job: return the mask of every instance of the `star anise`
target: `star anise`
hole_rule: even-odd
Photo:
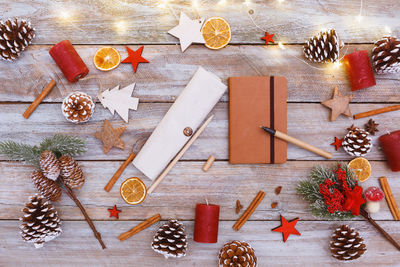
[[[348,128],[346,129],[349,131],[355,131],[357,127],[353,126],[355,125],[353,124]]]
[[[378,124],[372,119],[370,119],[365,125],[365,130],[370,133],[370,134],[375,135],[376,132],[380,132],[379,131],[377,128]]]

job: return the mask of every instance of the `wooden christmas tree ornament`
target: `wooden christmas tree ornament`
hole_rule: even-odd
[[[112,126],[108,120],[104,120],[104,124],[103,131],[94,133],[94,137],[102,141],[103,143],[104,149],[104,153],[106,154],[110,151],[112,147],[117,147],[121,149],[124,149],[125,145],[123,141],[122,141],[120,137],[124,131],[125,131],[126,127],[114,128]]]
[[[129,117],[129,109],[137,110],[138,105],[139,101],[139,98],[133,97],[131,96],[136,83],[133,83],[119,90],[119,85],[112,89],[108,89],[101,93],[98,97],[104,108],[108,108],[114,116],[115,110],[127,124],[128,123]]]
[[[345,115],[352,118],[352,114],[349,105],[350,101],[354,98],[354,95],[344,96],[340,93],[338,87],[335,87],[333,95],[333,98],[322,102],[321,104],[331,109],[331,114],[330,121],[335,121],[339,116],[341,114]]]

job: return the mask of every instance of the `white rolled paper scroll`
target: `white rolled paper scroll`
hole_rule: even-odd
[[[222,96],[227,88],[216,75],[199,67],[197,71],[158,125],[133,161],[132,164],[150,179],[155,180],[191,137],[189,129],[194,133]]]

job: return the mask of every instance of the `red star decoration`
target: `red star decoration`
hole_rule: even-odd
[[[363,188],[357,185],[350,191],[345,192],[345,197],[346,199],[344,204],[343,205],[343,209],[345,210],[349,210],[351,211],[353,215],[358,216],[360,212],[360,206],[366,202],[362,195],[363,190]]]
[[[343,139],[338,139],[336,136],[335,138],[335,142],[331,143],[330,145],[336,146],[335,147],[336,151],[340,150],[339,149],[342,145]]]
[[[269,35],[268,32],[266,32],[264,37],[260,38],[263,40],[265,40],[265,44],[268,44],[270,42],[274,43],[274,42],[273,38],[274,34]]]
[[[116,205],[113,205],[115,206],[111,209],[108,209],[109,213],[110,211],[110,217],[109,215],[110,219],[112,217],[117,217],[115,218],[119,219],[119,214],[117,214],[121,212],[121,211],[117,209]]]
[[[283,235],[283,241],[286,242],[287,238],[292,234],[298,235],[302,235],[297,230],[296,228],[295,230],[295,225],[296,225],[299,219],[300,218],[295,218],[295,219],[289,222],[281,215],[280,217],[281,219],[281,226],[277,227],[271,230],[277,232],[281,232]]]
[[[129,56],[121,62],[124,63],[131,63],[133,67],[135,73],[136,73],[138,64],[141,63],[148,63],[150,62],[141,56],[144,46],[141,46],[138,50],[134,51],[128,47],[126,47],[127,51]]]

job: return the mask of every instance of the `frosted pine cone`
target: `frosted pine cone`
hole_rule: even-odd
[[[56,156],[52,151],[47,150],[43,152],[42,152],[40,156],[40,161],[39,161],[41,169],[46,178],[56,181],[60,174],[60,165],[58,160]]]
[[[330,244],[330,249],[333,257],[339,260],[345,260],[343,261],[353,260],[358,258],[363,255],[366,250],[366,246],[363,242],[363,238],[360,237],[358,232],[346,225],[342,225],[338,228],[337,228],[332,236],[332,240]]]
[[[24,241],[27,242],[33,243],[36,248],[42,247],[44,242],[47,242],[55,238],[61,234],[61,224],[60,219],[57,212],[54,208],[42,195],[36,195],[30,198],[30,202],[26,204],[25,208],[23,209],[24,215],[20,220],[24,223],[20,226],[21,231],[21,235]]]
[[[62,106],[62,111],[67,120],[74,123],[80,123],[87,122],[92,116],[95,108],[95,104],[90,96],[85,93],[81,92],[75,92],[68,95],[64,100]]]
[[[31,174],[31,178],[32,178],[34,184],[38,190],[43,196],[52,201],[58,201],[60,198],[62,193],[61,188],[58,184],[58,183],[45,177],[41,171],[40,170],[36,170]]]
[[[69,187],[78,189],[82,187],[85,181],[84,175],[82,170],[76,161],[71,157],[67,155],[64,155],[59,158],[60,165],[61,169],[60,174],[63,177],[64,181]]]
[[[376,42],[372,51],[372,59],[374,68],[377,74],[395,73],[400,72],[400,41],[395,37],[385,37]]]
[[[221,249],[218,256],[219,260],[219,267],[257,267],[257,258],[254,250],[247,242],[241,241],[233,241],[225,244]]]
[[[304,54],[306,58],[313,62],[325,63],[326,62],[334,62],[338,60],[339,56],[339,52],[343,45],[340,41],[338,36],[335,30],[331,29],[332,30],[322,31],[315,36],[309,39],[304,46]]]
[[[343,148],[349,155],[358,157],[366,155],[371,149],[372,147],[371,138],[369,137],[369,133],[362,129],[354,127],[351,127],[346,135],[343,140],[342,145]]]
[[[154,237],[152,244],[152,249],[158,253],[163,254],[165,258],[172,257],[178,258],[182,257],[186,255],[187,244],[187,240],[183,224],[175,220],[169,220],[169,222],[161,226]]]
[[[3,60],[12,61],[16,60],[19,56],[22,51],[29,45],[34,37],[35,37],[34,28],[32,28],[30,22],[23,20],[13,19],[9,19],[5,21],[0,21],[0,55]]]

